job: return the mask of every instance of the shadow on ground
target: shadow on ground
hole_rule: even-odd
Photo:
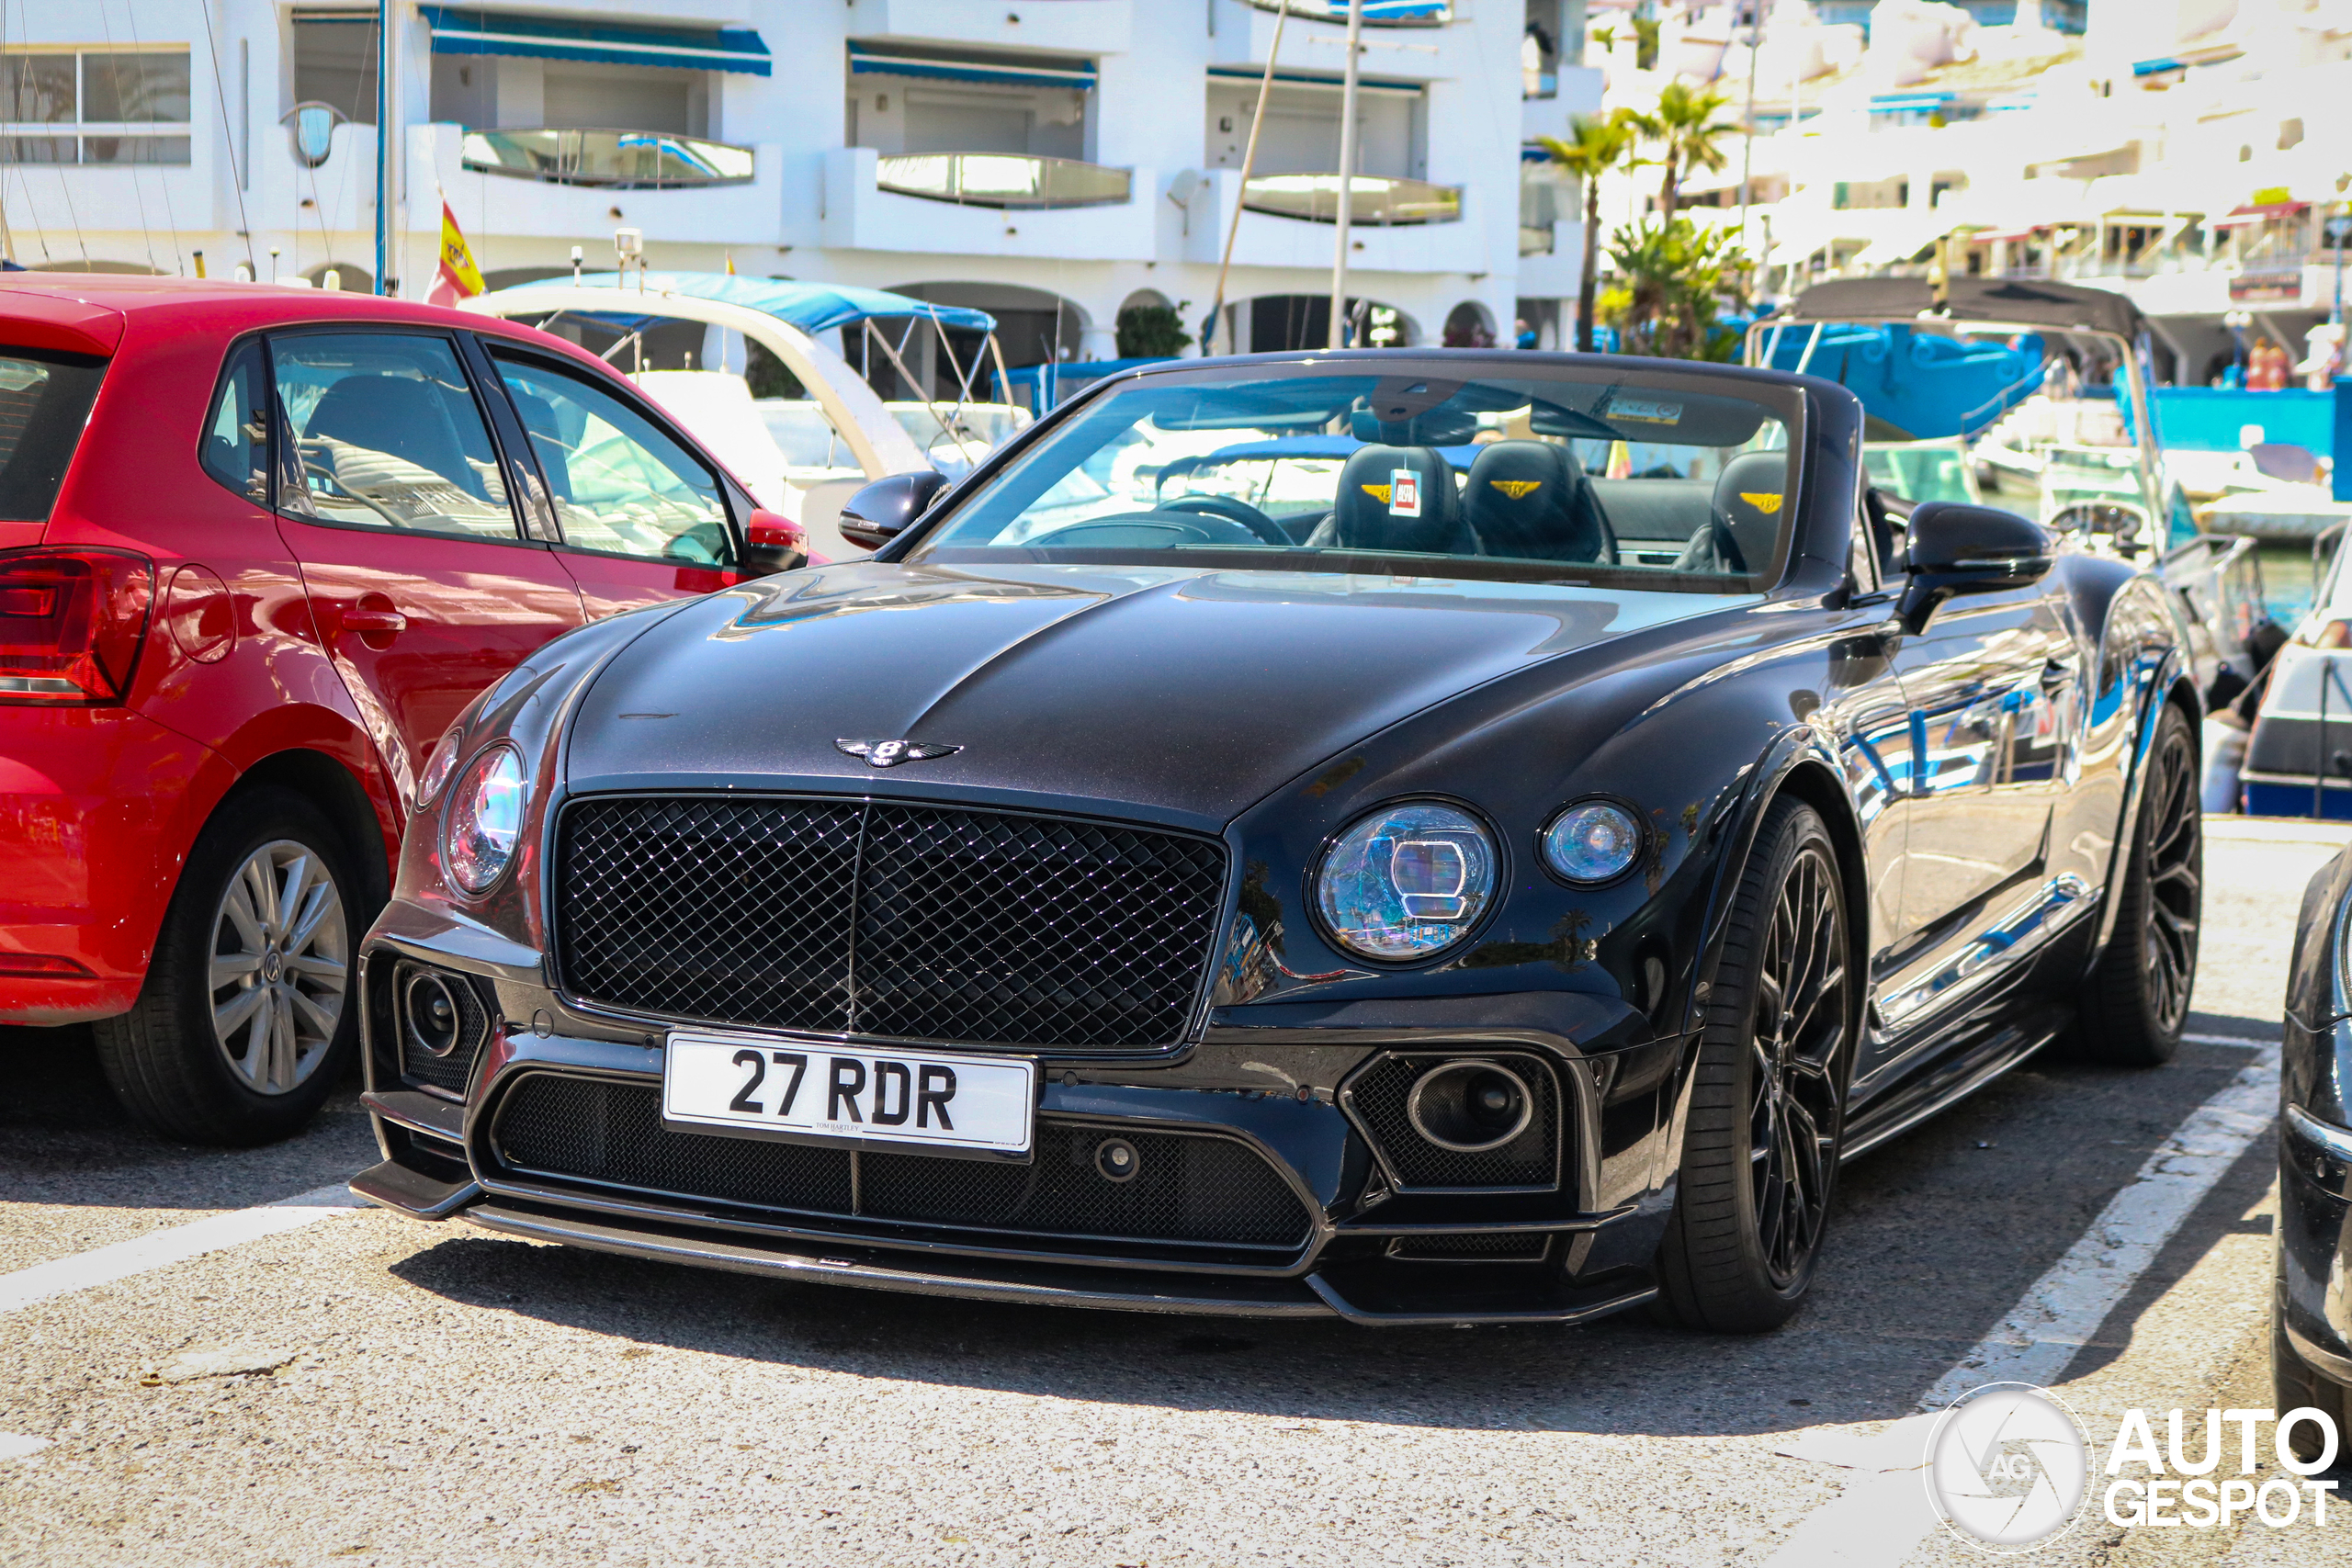
[[[1578,1328],[1363,1329],[1335,1323],[1262,1324],[965,1303],[763,1280],[451,1231],[390,1269],[409,1285],[453,1302],[644,1344],[868,1376],[1107,1403],[1458,1428],[1575,1430],[1600,1434],[1736,1436],[1904,1416],[2064,1253],[2182,1120],[2254,1059],[2246,1048],[2189,1044],[2167,1068],[2132,1072],[2087,1066],[2047,1051],[1954,1109],[1847,1168],[1833,1232],[1806,1309],[1781,1331],[1747,1338],[1663,1328],[1639,1311]],[[2084,1355],[2102,1359],[2128,1341],[2133,1319],[2242,1216],[2267,1181],[2265,1139],[2195,1214]],[[2192,1032],[2260,1040],[2276,1023],[2199,1014]]]

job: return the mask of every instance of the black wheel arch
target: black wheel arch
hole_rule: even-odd
[[[344,763],[322,752],[306,748],[294,748],[269,755],[242,773],[221,804],[254,788],[272,785],[288,789],[312,803],[343,835],[355,876],[359,880],[357,908],[370,921],[390,897],[390,852],[374,805],[363,785]]]

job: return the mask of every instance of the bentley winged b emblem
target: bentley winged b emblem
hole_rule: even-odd
[[[926,742],[899,739],[876,740],[841,739],[835,741],[836,749],[846,755],[860,757],[873,768],[889,768],[904,762],[932,760],[961,750],[960,745]]]

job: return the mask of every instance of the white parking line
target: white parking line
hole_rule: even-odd
[[[1764,1568],[1813,1568],[1822,1564],[1899,1563],[1939,1523],[1918,1475],[1931,1416],[1973,1387],[2003,1380],[2049,1385],[2135,1285],[2178,1227],[2248,1147],[2275,1123],[2279,1072],[2277,1046],[2265,1043],[2262,1055],[2183,1122],[2112,1200],[2087,1231],[2024,1295],[1998,1326],[1940,1378],[1919,1403],[1926,1415],[1905,1418],[1874,1438],[1828,1429],[1801,1436],[1776,1452],[1844,1466],[1860,1472],[1836,1500],[1815,1511],[1767,1562]]]
[[[112,1282],[202,1255],[356,1210],[360,1206],[339,1182],[267,1204],[162,1229],[134,1239],[0,1275],[0,1314],[9,1313],[45,1300]]]

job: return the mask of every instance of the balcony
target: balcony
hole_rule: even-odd
[[[1441,27],[1453,19],[1453,8],[1449,0],[1363,0],[1363,24],[1374,27]],[[1287,0],[1288,7],[1294,16],[1344,24],[1349,19],[1350,0]],[[1286,0],[1245,0],[1256,9],[1271,12],[1282,10]]]
[[[663,265],[659,245],[673,241],[730,245],[777,244],[786,202],[783,175],[788,165],[777,143],[729,150],[748,166],[743,177],[636,182],[627,194],[611,183],[555,177],[530,167],[485,167],[471,143],[480,133],[446,120],[407,126],[405,222],[410,229],[437,233],[443,197],[464,218],[469,234],[572,241],[610,232],[617,222],[643,228],[657,268]],[[371,192],[373,180],[354,175],[345,183]],[[358,226],[363,232],[372,224],[372,210]],[[626,218],[610,217],[614,206],[623,207]]]
[[[876,184],[880,190],[924,199],[976,207],[1012,209],[1064,209],[1122,204],[1131,199],[1133,172],[1069,159],[999,153],[929,153],[877,156]]]
[[[1462,189],[1414,179],[1358,175],[1350,180],[1348,196],[1351,225],[1387,227],[1459,221],[1462,205]],[[1337,223],[1341,176],[1335,173],[1256,175],[1246,184],[1241,205],[1250,211],[1317,222]]]
[[[567,129],[468,130],[461,143],[461,167],[470,172],[535,180],[553,184],[612,189],[674,189],[751,184],[755,179],[754,154],[751,149],[662,132],[622,130]]]
[[[1299,267],[1326,270],[1331,265],[1337,175],[1268,175],[1262,182],[1316,180],[1330,182],[1317,218],[1312,192],[1288,191],[1280,209],[1261,205],[1261,179],[1251,180],[1251,199],[1244,200],[1238,169],[1206,170],[1190,210],[1189,229],[1179,242],[1186,260],[1213,266],[1218,263],[1227,227],[1238,222],[1232,257],[1235,266]],[[1477,188],[1422,187],[1446,191],[1453,212],[1448,220],[1373,221],[1368,205],[1384,196],[1376,187],[1398,183],[1358,176],[1351,226],[1351,268],[1372,273],[1485,273],[1505,260],[1511,242],[1489,233]]]
[[[1066,160],[1014,154],[882,154],[871,147],[832,148],[824,154],[819,222],[809,243],[872,251],[1067,260],[1155,260],[1162,210],[1173,223],[1174,209],[1141,197],[1158,187],[1156,171],[1113,169]]]

